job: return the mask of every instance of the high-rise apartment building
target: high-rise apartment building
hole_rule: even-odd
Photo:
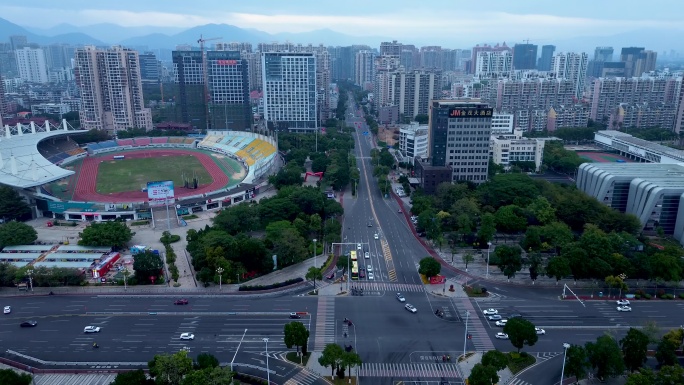
[[[342,47],[329,47],[328,52],[330,53],[331,67],[331,78],[333,81],[346,80],[351,80],[354,70],[355,58],[352,54],[352,47],[348,46]]]
[[[415,118],[418,115],[427,115],[429,112],[430,101],[439,97],[441,90],[441,72],[436,70],[421,70],[405,71],[402,69],[391,73],[389,77],[389,100],[388,105],[399,106],[399,113],[405,117]]]
[[[76,49],[75,56],[75,70],[77,83],[80,89],[81,103],[79,114],[81,126],[85,130],[94,129],[106,130],[111,133],[130,128],[144,128],[150,131],[153,127],[150,109],[145,107],[142,89],[139,56],[137,51],[117,46],[107,49],[99,49],[92,46]]]
[[[363,50],[356,53],[355,60],[355,78],[354,83],[359,86],[365,89],[369,87],[374,80],[375,74],[375,67],[374,62],[375,54],[369,50]]]
[[[556,47],[553,45],[542,45],[541,55],[539,59],[538,58],[537,69],[540,71],[550,71],[551,69],[552,58],[554,54]]]
[[[262,57],[262,62],[264,118],[272,128],[279,130],[288,130],[297,132],[315,130],[319,127],[318,123],[317,108],[316,57],[313,53],[297,52],[263,52]]]
[[[13,50],[17,50],[22,48],[26,46],[28,46],[28,41],[26,36],[22,35],[10,35],[9,38],[12,51]]]
[[[493,77],[495,78],[503,76],[501,75],[508,77],[513,70],[513,57],[511,52],[507,51],[482,51],[477,54],[477,59],[475,69],[475,75],[481,77]]]
[[[478,99],[463,99],[459,100],[433,100],[430,105],[429,136],[429,154],[431,167],[451,167],[451,182],[468,181],[479,184],[485,182],[488,176],[489,151],[493,110],[489,105]]]
[[[400,56],[403,48],[401,43],[399,43],[395,40],[391,42],[381,42],[380,47],[380,56]]]
[[[590,94],[591,109],[589,118],[595,121],[608,123],[611,116],[621,104],[634,105],[648,105],[655,106],[661,104],[674,106],[674,111],[679,105],[683,79],[671,77],[644,77],[618,78],[598,78],[593,81]]]
[[[555,54],[552,60],[552,70],[558,78],[567,79],[572,81],[574,85],[575,98],[581,98],[584,91],[584,86],[586,78],[588,59],[588,55],[585,53],[576,53],[572,52],[564,53]]]
[[[48,67],[45,52],[42,48],[23,47],[23,48],[15,50],[16,61],[19,75],[24,81],[36,83],[45,83],[49,82]]]
[[[442,69],[442,48],[439,46],[425,46],[420,48],[420,66],[425,69]]]
[[[399,56],[384,55],[375,57],[375,80],[373,86],[373,102],[376,107],[383,107],[393,105],[391,101],[391,91],[390,93],[392,76],[400,67],[400,60]]]
[[[593,60],[597,61],[606,62],[611,62],[613,61],[613,57],[614,51],[613,47],[596,47],[595,50]]]
[[[515,44],[513,48],[513,68],[517,70],[527,70],[536,69],[537,65],[537,52],[538,46],[534,44]]]
[[[139,55],[141,72],[141,77],[143,84],[158,84],[161,79],[161,64],[153,52],[145,52]]]
[[[643,47],[627,47],[621,49],[620,61],[625,63],[625,76],[627,77],[640,76],[646,72],[654,71],[657,57],[657,53],[653,51],[648,51]]]
[[[511,48],[507,46],[505,42],[501,45],[497,44],[495,46],[491,46],[487,44],[481,45],[483,46],[477,45],[471,49],[471,58],[470,73],[475,75],[476,71],[476,66],[478,54],[481,52],[507,52],[512,54]]]
[[[176,112],[174,118],[174,120],[189,124],[195,129],[207,129],[208,106],[206,104],[204,72],[204,68],[202,51],[181,50],[171,52],[178,93],[175,97]]]

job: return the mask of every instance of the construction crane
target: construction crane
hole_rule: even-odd
[[[204,39],[202,34],[200,37],[197,41],[200,45],[200,49],[202,57],[203,77],[204,86],[205,110],[205,119],[206,129],[209,130],[210,128],[209,94],[208,83],[208,76],[207,63],[205,49],[204,45],[206,41],[219,40],[223,37],[219,37]]]

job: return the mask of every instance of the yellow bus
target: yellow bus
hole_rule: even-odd
[[[357,261],[353,261],[352,263],[351,272],[351,279],[356,280],[358,280],[359,276],[359,270]]]
[[[351,250],[353,251],[350,251],[350,255],[351,261],[357,261],[357,252],[355,250]]]

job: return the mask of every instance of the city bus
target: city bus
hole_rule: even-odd
[[[356,280],[358,280],[359,276],[359,270],[357,261],[353,261],[352,263],[351,272],[351,279]]]
[[[350,250],[350,257],[352,262],[355,261],[357,261],[357,254],[356,250],[352,250],[351,252]]]

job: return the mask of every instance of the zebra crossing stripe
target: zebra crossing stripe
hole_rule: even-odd
[[[432,363],[428,364],[424,363],[420,364],[408,363],[364,363],[362,368],[358,369],[358,375],[361,377],[397,377],[412,378],[416,377],[427,378],[460,378],[459,372],[456,364],[446,364]]]

